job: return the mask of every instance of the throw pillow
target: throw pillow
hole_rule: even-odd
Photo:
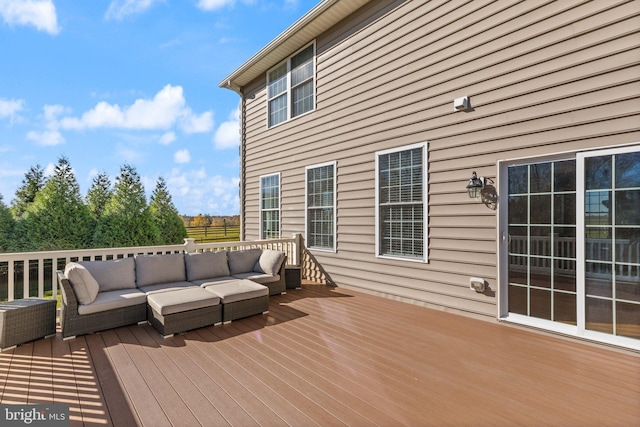
[[[273,275],[273,276],[277,275],[280,269],[285,257],[285,253],[283,252],[271,250],[264,250],[260,257],[254,266],[253,270],[257,272]]]
[[[65,267],[64,274],[70,282],[79,303],[84,305],[90,304],[95,300],[99,290],[99,284],[91,274],[84,266],[74,262],[70,262]]]

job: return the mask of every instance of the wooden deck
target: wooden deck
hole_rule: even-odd
[[[309,285],[272,298],[269,314],[240,320],[227,325],[205,328],[164,340],[150,325],[136,325],[64,341],[59,337],[39,340],[0,354],[0,403],[69,403],[72,425],[219,426],[225,425],[302,426],[488,425],[637,426],[640,420],[640,356],[489,322],[484,322],[338,288]]]

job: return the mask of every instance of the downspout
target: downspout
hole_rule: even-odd
[[[245,164],[246,144],[246,101],[241,87],[233,84],[230,79],[223,86],[232,90],[238,94],[241,98],[240,124],[240,128],[238,129],[240,137],[239,154],[240,158],[239,187],[238,191],[240,210],[240,241],[244,241],[246,237],[245,224],[245,191],[244,187],[246,180]]]
[[[246,173],[246,113],[246,99],[240,90],[239,92],[241,97],[240,137],[240,144],[239,148],[240,152],[240,181],[239,185],[240,209],[240,240],[244,242],[246,238],[245,223],[246,210],[245,205],[245,195]]]

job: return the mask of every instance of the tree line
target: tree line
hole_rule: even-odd
[[[50,177],[45,177],[44,171],[40,165],[33,166],[27,172],[10,205],[6,206],[0,194],[0,252],[42,251],[118,247],[146,246],[182,243],[187,234],[184,224],[173,203],[164,178],[159,177],[148,204],[140,176],[133,166],[126,164],[122,166],[113,186],[108,175],[102,172],[95,176],[85,198],[81,195],[79,185],[68,159],[61,157],[55,167],[54,172]]]

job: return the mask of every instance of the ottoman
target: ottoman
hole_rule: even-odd
[[[160,332],[165,338],[181,332],[221,323],[222,319],[222,313],[219,297],[199,287],[191,287],[187,288],[151,294],[147,296],[148,310],[148,319],[152,326]]]
[[[20,344],[35,340],[40,338],[54,336],[56,333],[56,309],[57,301],[52,299],[32,298],[26,298],[5,302],[0,302],[0,351],[15,347]]]
[[[245,317],[268,312],[269,300],[269,288],[249,280],[243,279],[239,279],[234,281],[224,282],[217,284],[215,282],[210,284],[206,283],[202,285],[206,291],[211,293],[219,297],[222,303],[222,322],[227,323]]]

